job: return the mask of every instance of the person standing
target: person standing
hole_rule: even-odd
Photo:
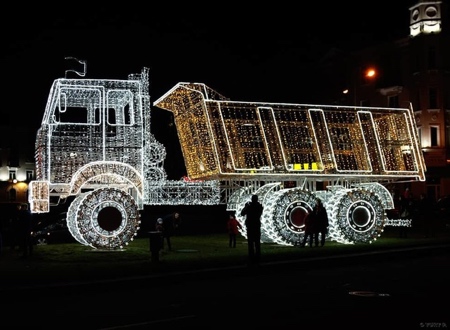
[[[261,252],[261,217],[263,212],[263,208],[262,204],[258,200],[258,195],[252,195],[251,202],[247,202],[241,212],[241,216],[246,216],[245,224],[246,228],[248,244],[249,265],[258,265],[260,260]]]
[[[180,225],[180,215],[177,211],[168,215],[163,218],[163,226],[162,237],[163,235],[162,249],[164,249],[164,241],[166,241],[168,248],[169,251],[173,250],[172,249],[171,238]]]
[[[403,198],[400,211],[400,218],[406,221],[412,221],[413,205],[413,200],[410,194],[406,194],[406,190]],[[399,227],[399,237],[402,238],[407,238],[408,236],[408,227],[406,223],[400,226]],[[405,197],[405,196],[409,196],[410,197]]]
[[[435,237],[436,221],[436,213],[434,208],[434,204],[430,198],[423,192],[419,197],[419,201],[417,203],[417,215],[416,222],[419,229],[423,233],[425,237]]]
[[[163,231],[163,220],[162,218],[158,218],[155,225],[155,230],[158,232],[162,233]]]
[[[17,246],[21,247],[22,243],[20,229],[20,222],[21,204],[17,204],[16,207],[15,211],[11,215],[10,220],[8,226],[8,231],[10,250],[15,250],[16,246]]]
[[[309,246],[313,248],[314,230],[314,224],[315,218],[314,209],[306,215],[304,225],[304,233],[303,240],[301,244],[301,247],[305,247],[308,241],[309,241]]]
[[[150,233],[150,244],[151,258],[152,262],[159,262],[160,260],[159,256],[163,245],[163,239],[162,235],[163,231],[163,220],[162,218],[158,218],[155,224],[155,231],[151,232]]]
[[[320,199],[316,198],[316,204],[313,210],[314,216],[314,226],[313,224],[315,246],[318,247],[319,245],[319,233],[320,235],[320,246],[323,247],[325,243],[326,236],[328,232],[328,228],[329,224],[327,212]]]
[[[19,213],[19,235],[21,242],[20,241],[23,251],[23,257],[27,257],[32,255],[33,251],[33,242],[32,238],[33,222],[33,218],[28,206],[29,205],[25,203],[21,205]]]
[[[229,247],[235,248],[236,246],[236,240],[237,236],[239,233],[239,229],[242,229],[242,226],[236,218],[234,214],[230,214],[227,223],[227,227],[229,238]]]

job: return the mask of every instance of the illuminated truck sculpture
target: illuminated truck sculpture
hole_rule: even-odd
[[[202,83],[178,83],[152,105],[172,112],[177,130],[189,178],[199,180],[213,180],[221,182],[221,202],[227,203],[227,209],[239,213],[252,194],[257,194],[264,207],[262,218],[262,241],[288,245],[297,245],[303,235],[305,215],[314,207],[317,197],[322,200],[328,212],[330,224],[328,239],[347,244],[371,242],[380,236],[386,225],[403,225],[387,218],[386,211],[394,208],[393,198],[386,185],[400,181],[424,181],[426,170],[422,153],[419,146],[415,120],[411,109],[338,106],[231,101]]]
[[[144,205],[194,204],[216,205],[221,201],[218,181],[198,182],[168,180],[162,164],[167,154],[165,149],[150,132],[150,106],[148,69],[144,68],[140,74],[129,75],[128,80],[67,79],[63,78],[54,81],[49,94],[43,119],[37,133],[35,148],[36,179],[29,184],[29,196],[30,208],[33,213],[50,213],[50,207],[64,203],[70,200],[67,213],[67,225],[73,237],[80,243],[98,249],[110,250],[124,248],[137,234],[141,222],[140,215]]]
[[[329,239],[344,243],[370,242],[380,236],[384,227],[392,223],[385,211],[394,207],[392,197],[385,185],[399,181],[425,181],[425,166],[419,146],[412,110],[400,108],[374,108],[247,102],[233,102],[201,83],[179,83],[155,102],[154,106],[173,112],[189,180],[168,180],[164,169],[165,149],[150,132],[150,103],[148,79],[148,69],[144,68],[140,74],[130,74],[127,80],[57,78],[51,87],[43,119],[36,138],[36,180],[29,183],[29,200],[32,213],[48,213],[51,207],[68,201],[67,225],[74,238],[82,244],[101,249],[121,249],[135,238],[140,227],[140,211],[147,205],[209,205],[226,204],[228,210],[239,212],[251,194],[257,194],[264,205],[262,220],[262,241],[290,245],[298,243],[303,235],[305,214],[313,208],[317,197],[323,200],[330,217]]]

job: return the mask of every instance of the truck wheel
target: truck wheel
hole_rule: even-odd
[[[346,244],[361,243],[370,243],[378,238],[384,229],[384,225],[386,220],[386,215],[382,201],[377,194],[369,190],[356,188],[357,189],[339,190],[329,199],[326,205],[330,224],[329,231],[329,238],[337,242]]]
[[[236,214],[239,216],[247,201],[250,201],[252,193],[258,196],[260,202],[264,207],[263,213],[261,217],[261,242],[266,243],[270,243],[274,242],[274,238],[277,237],[277,234],[269,232],[270,228],[268,228],[266,222],[269,221],[267,215],[271,212],[270,207],[266,207],[271,204],[271,197],[274,192],[280,189],[280,182],[272,182],[264,185],[260,187],[255,191],[251,193],[250,187],[243,188],[233,194],[232,198],[232,202],[228,204],[228,207],[236,207]],[[243,227],[240,229],[240,233],[247,239],[247,235],[245,225],[245,221],[242,222]],[[245,218],[241,220],[245,220]]]
[[[114,250],[122,248],[134,239],[139,229],[140,221],[140,216],[137,205],[133,197],[124,191],[116,188],[102,188],[84,194],[77,197],[70,205],[67,215],[67,221],[70,231],[76,240],[85,245],[100,249]]]
[[[315,203],[316,197],[312,192],[299,188],[283,189],[275,192],[266,198],[264,205],[265,209],[263,223],[263,232],[276,243],[283,245],[298,245],[303,236],[304,230],[304,220],[307,213],[311,211],[312,207]]]

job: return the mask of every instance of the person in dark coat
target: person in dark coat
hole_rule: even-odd
[[[314,230],[314,225],[315,217],[313,209],[312,211],[307,214],[305,218],[304,227],[304,233],[303,240],[301,244],[301,247],[305,247],[309,240],[309,246],[313,248]]]
[[[178,212],[174,212],[162,218],[163,219],[162,232],[163,240],[162,245],[162,249],[164,249],[164,241],[166,241],[167,245],[169,251],[172,250],[171,238],[174,234],[177,229],[178,229],[180,222],[180,215]]]
[[[162,218],[158,218],[155,225],[155,230],[158,232],[162,233],[163,231],[163,220]]]
[[[423,232],[426,237],[434,237],[436,229],[436,211],[434,207],[435,206],[432,200],[424,193],[421,193],[419,199],[417,203],[417,215],[416,222],[421,232]]]
[[[21,245],[23,250],[23,257],[31,256],[33,252],[33,247],[34,243],[32,239],[33,223],[33,217],[29,209],[28,204],[25,203],[21,205],[18,218],[19,222],[19,235],[21,241]]]
[[[320,235],[320,246],[323,247],[325,243],[326,236],[328,232],[329,222],[327,212],[320,199],[316,199],[316,204],[312,212],[314,213],[314,226],[313,224],[315,246],[318,247],[319,245],[319,233]]]
[[[249,265],[255,265],[259,264],[261,253],[261,218],[263,211],[263,206],[258,200],[258,195],[252,195],[251,202],[247,202],[241,212],[241,216],[246,216],[245,224],[246,228],[248,245]]]
[[[155,231],[151,232],[150,235],[150,249],[152,257],[152,259],[151,257],[152,262],[159,262],[160,258],[160,252],[162,248],[163,244],[163,239],[162,235],[163,231],[163,220],[162,218],[158,218],[155,224]]]
[[[17,204],[16,207],[15,212],[11,215],[10,220],[8,226],[8,231],[10,250],[14,250],[17,246],[21,247],[22,243],[22,238],[20,230],[20,222],[21,204]]]

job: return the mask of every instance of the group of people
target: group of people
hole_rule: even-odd
[[[181,220],[179,212],[174,212],[160,218],[158,218],[155,224],[155,230],[160,233],[160,238],[159,246],[160,250],[164,250],[166,244],[169,251],[173,250],[172,249],[172,245],[171,238],[175,232],[178,228]]]
[[[254,265],[259,263],[261,255],[261,218],[263,211],[263,206],[258,200],[258,195],[252,195],[251,201],[246,203],[240,214],[241,216],[245,216],[245,227],[247,236],[248,250],[249,265]],[[309,239],[309,246],[324,246],[328,231],[329,224],[327,212],[321,200],[317,197],[315,207],[306,216],[303,240],[300,246],[304,247]],[[243,228],[239,221],[236,218],[234,214],[230,214],[227,224],[227,228],[229,236],[229,247],[236,248],[236,237]]]
[[[311,212],[306,215],[304,224],[304,233],[303,240],[301,243],[301,247],[305,247],[308,242],[310,247],[316,246],[315,247],[321,246],[322,248],[325,244],[325,240],[328,233],[328,228],[329,224],[327,212],[321,200],[317,197],[316,203]],[[319,239],[319,234],[320,236],[320,242]]]
[[[247,202],[239,214],[245,218],[244,224],[247,237],[248,251],[248,261],[249,265],[259,265],[261,254],[261,218],[264,209],[262,204],[259,201],[257,195],[251,195],[251,201]],[[327,212],[320,199],[317,199],[313,210],[306,216],[305,223],[305,234],[301,246],[305,246],[309,238],[309,246],[324,246],[329,224]],[[176,212],[163,218],[158,218],[155,224],[155,231],[161,233],[161,240],[160,247],[164,250],[164,242],[166,242],[169,250],[172,250],[171,237],[179,224],[180,218],[180,214]],[[236,239],[239,231],[244,229],[241,223],[239,222],[234,213],[231,213],[227,222],[228,244],[230,248],[236,248]]]

